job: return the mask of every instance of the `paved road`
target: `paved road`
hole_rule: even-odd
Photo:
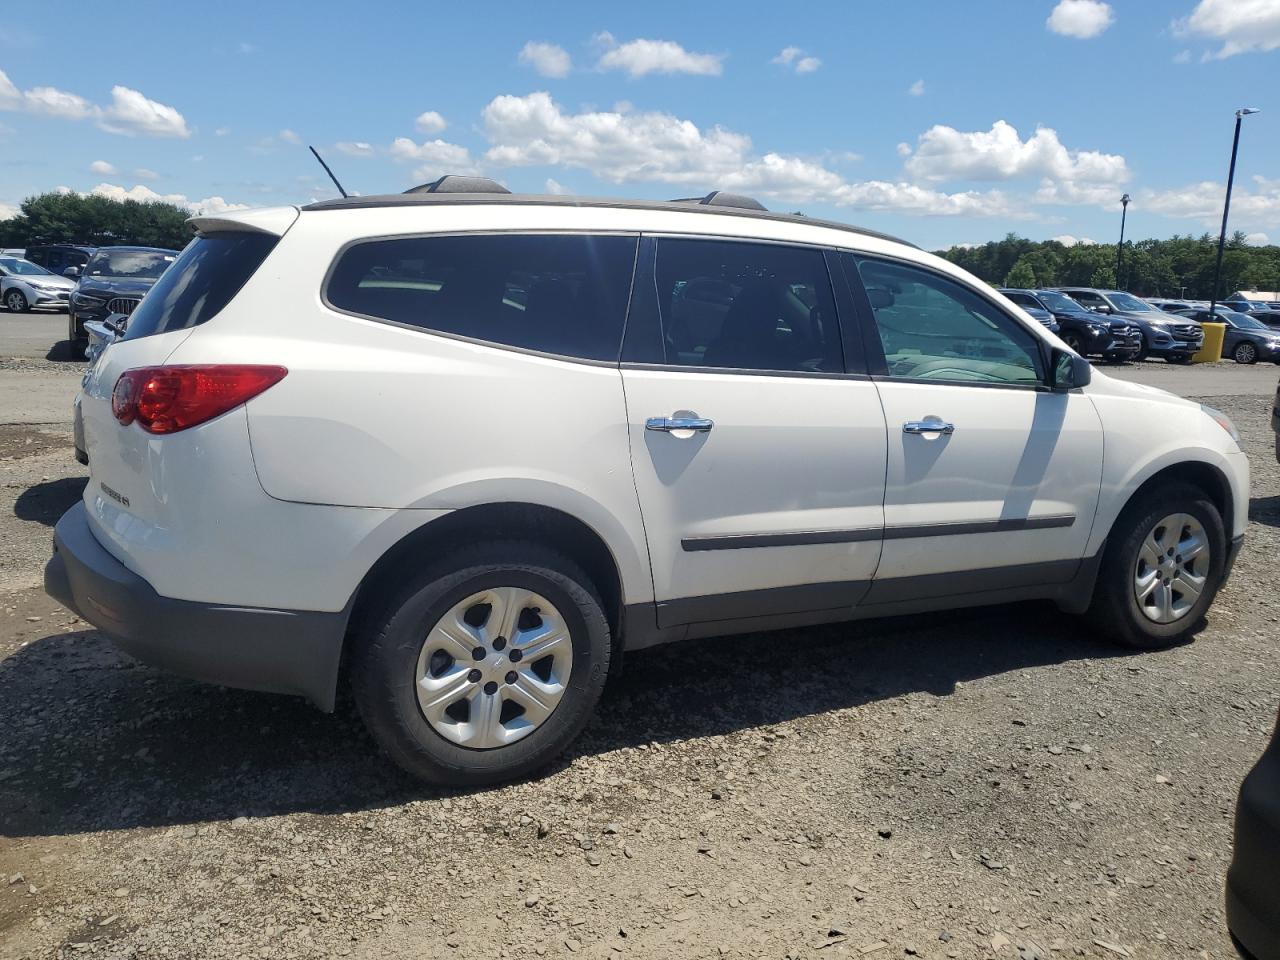
[[[67,322],[66,311],[56,312],[46,311],[15,314],[0,310],[0,357],[17,357],[33,359],[49,358],[52,350],[54,358],[64,356]]]
[[[1271,396],[1275,394],[1280,373],[1280,367],[1266,362],[1247,366],[1228,361],[1212,364],[1198,364],[1184,367],[1170,365],[1160,360],[1101,368],[1106,375],[1133,382],[1153,386],[1188,397],[1241,396]]]

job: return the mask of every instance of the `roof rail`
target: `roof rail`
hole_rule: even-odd
[[[767,212],[767,208],[753,198],[743,195],[730,193],[723,191],[712,191],[703,197],[685,198],[678,198],[670,202],[677,203],[694,203],[706,206],[729,207]]]
[[[509,190],[490,178],[454,175],[443,175],[435,181],[417,186],[403,192],[407,194],[427,193],[510,194]]]

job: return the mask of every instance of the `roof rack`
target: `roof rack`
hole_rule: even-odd
[[[509,190],[491,178],[455,175],[443,175],[435,181],[417,186],[403,192],[407,194],[429,193],[510,194]]]
[[[706,206],[729,207],[767,212],[767,208],[753,198],[743,195],[730,193],[723,191],[712,191],[703,197],[685,198],[678,198],[670,202],[677,203],[693,203]]]

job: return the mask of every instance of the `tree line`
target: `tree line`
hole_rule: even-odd
[[[174,249],[182,249],[193,236],[193,229],[185,222],[192,214],[188,209],[160,201],[117,200],[101,196],[51,192],[23,200],[18,215],[0,221],[0,247],[22,248],[43,243],[76,243],[94,246],[126,244]]]
[[[1116,278],[1116,244],[1076,244],[1068,247],[1057,241],[1033,241],[1010,233],[1002,240],[969,247],[954,247],[936,253],[993,285],[1026,288],[1077,286],[1125,289],[1138,295],[1209,300],[1218,238],[1207,233],[1198,237],[1177,235],[1167,240],[1144,240],[1124,243],[1120,278]],[[1249,246],[1243,233],[1237,232],[1228,239],[1223,256],[1220,297],[1238,290],[1280,290],[1280,246]]]

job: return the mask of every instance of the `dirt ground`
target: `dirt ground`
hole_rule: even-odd
[[[422,789],[380,758],[346,702],[330,717],[298,700],[213,688],[162,674],[128,659],[38,589],[53,522],[80,493],[85,472],[71,459],[69,422],[0,428],[0,958],[542,957],[651,958],[893,958],[1231,957],[1221,898],[1237,786],[1276,723],[1279,617],[1274,561],[1280,544],[1280,484],[1265,396],[1215,397],[1241,428],[1255,470],[1248,540],[1235,572],[1194,644],[1138,656],[1099,642],[1077,621],[1041,604],[711,640],[631,654],[583,738],[558,767],[532,782],[468,794]],[[1180,388],[1173,369],[1157,371],[1163,386]]]

